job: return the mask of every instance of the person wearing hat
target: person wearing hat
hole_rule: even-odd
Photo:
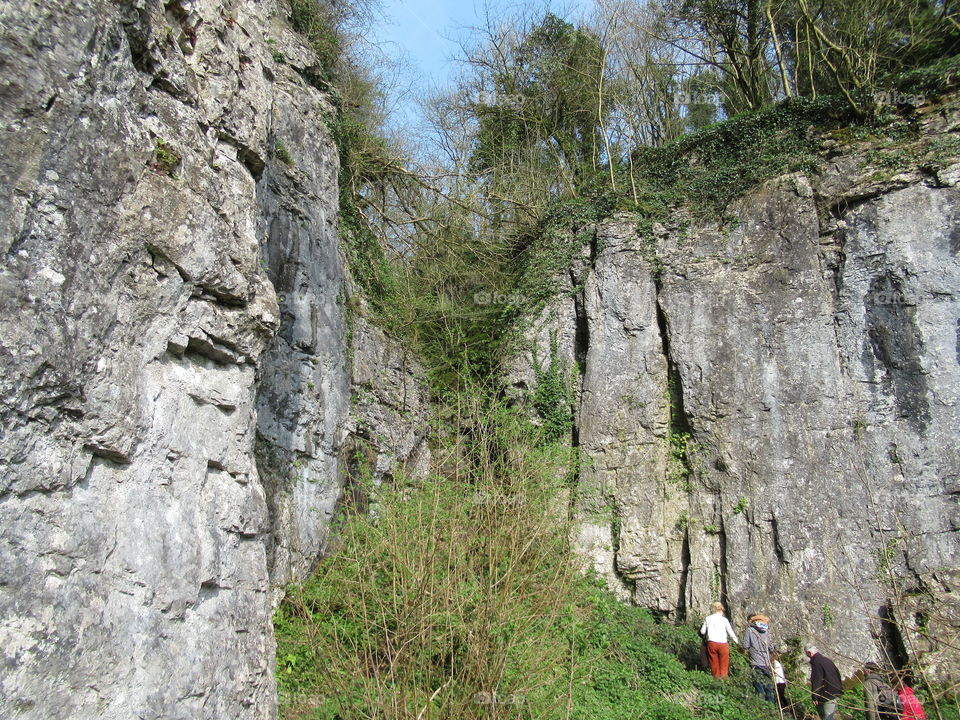
[[[836,700],[843,692],[841,676],[838,669],[832,660],[821,654],[816,646],[811,644],[805,647],[805,653],[810,661],[812,698],[821,720],[835,720],[837,708]]]
[[[771,703],[776,702],[773,684],[773,676],[770,656],[776,650],[769,629],[769,618],[761,613],[750,616],[743,640],[742,647],[747,651],[753,675],[753,685],[760,697]]]

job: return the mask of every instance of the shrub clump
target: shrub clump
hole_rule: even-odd
[[[362,471],[351,495],[358,505],[347,505],[335,530],[337,551],[322,561],[315,576],[301,586],[291,587],[275,616],[281,717],[321,720],[364,718],[476,719],[485,718],[604,720],[724,718],[750,720],[766,717],[751,687],[744,659],[734,656],[732,679],[723,683],[694,668],[700,642],[693,627],[663,624],[643,610],[621,604],[614,596],[577,570],[570,541],[573,525],[566,508],[568,470],[575,457],[569,447],[546,441],[541,431],[511,409],[471,406],[446,423],[445,438],[434,450],[438,465],[450,469],[445,477],[375,486]]]

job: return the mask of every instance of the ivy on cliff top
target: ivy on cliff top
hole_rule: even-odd
[[[634,152],[636,172],[642,181],[644,196],[657,199],[652,214],[662,215],[672,206],[685,205],[698,217],[721,217],[731,201],[766,180],[786,172],[815,170],[821,158],[817,131],[848,125],[856,120],[840,97],[824,97],[818,99],[796,98],[719,123],[660,148],[642,148]]]

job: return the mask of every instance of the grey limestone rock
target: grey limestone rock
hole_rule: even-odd
[[[354,372],[380,388],[366,410],[382,470],[420,451],[425,424],[421,394],[391,341],[370,328],[349,358],[347,303],[351,291],[336,233],[338,158],[322,118],[333,111],[326,96],[304,79],[314,59],[287,23],[287,6],[270,0],[145,0],[57,2],[7,2],[0,10],[0,122],[4,151],[0,156],[0,414],[0,716],[25,719],[272,718],[276,713],[272,616],[278,585],[307,574],[324,548],[327,521],[347,476],[342,449],[358,421],[350,414]],[[272,453],[287,472],[281,479],[264,459]],[[403,398],[390,395],[403,379],[409,390]]]
[[[2,643],[0,715],[26,718],[271,717],[274,704],[273,648],[264,534],[268,528],[267,502],[252,457],[257,364],[280,322],[275,292],[260,267],[256,183],[243,154],[264,155],[267,119],[253,110],[267,103],[271,85],[263,71],[271,61],[262,44],[270,5],[243,4],[233,25],[225,23],[221,3],[50,3],[18,3],[4,15],[0,61],[5,69],[1,123],[6,147],[0,170],[3,184],[0,349],[3,365],[0,506],[0,636]]]
[[[879,180],[867,149],[836,156],[819,176],[789,175],[769,181],[732,205],[727,223],[692,222],[681,213],[641,238],[629,218],[615,218],[596,227],[598,252],[581,291],[559,293],[551,308],[533,321],[525,340],[542,357],[549,349],[548,336],[565,341],[557,352],[571,354],[579,304],[584,308],[587,327],[574,437],[587,459],[580,480],[581,551],[615,591],[670,617],[703,615],[711,601],[722,598],[741,627],[748,613],[763,611],[774,618],[776,637],[815,640],[849,673],[865,660],[907,656],[929,663],[943,675],[954,674],[957,657],[948,640],[956,631],[956,560],[960,552],[956,492],[960,463],[955,440],[960,386],[958,220],[960,198],[954,181],[956,161],[946,162],[935,176],[907,168],[891,181]],[[533,353],[517,357],[507,375],[519,392],[530,387]],[[956,123],[942,122],[928,131],[934,141]]]

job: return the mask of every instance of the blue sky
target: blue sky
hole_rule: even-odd
[[[406,58],[411,76],[405,79],[415,95],[449,84],[457,68],[452,59],[460,54],[459,40],[468,37],[470,26],[483,26],[486,7],[490,6],[492,15],[499,16],[498,7],[512,9],[527,6],[550,7],[559,15],[570,18],[571,14],[557,9],[566,7],[585,8],[593,4],[590,0],[516,0],[511,3],[480,0],[382,0],[384,19],[373,28],[371,39],[378,43],[389,56]],[[412,97],[399,99],[397,116],[393,122],[405,124],[416,119],[416,99]]]
[[[476,23],[483,8],[468,0],[464,2],[452,2],[441,0],[386,0],[383,5],[387,20],[374,30],[380,41],[388,44],[393,52],[404,52],[426,80],[442,81],[448,76],[451,58],[457,53],[457,38],[465,34],[464,28]]]

